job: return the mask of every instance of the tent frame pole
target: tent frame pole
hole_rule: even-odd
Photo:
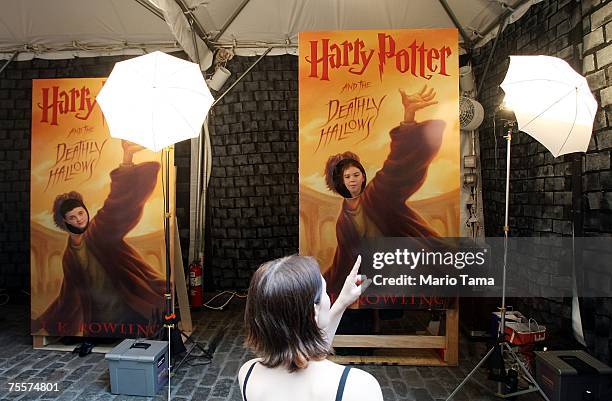
[[[481,93],[481,90],[486,78],[493,56],[495,52],[498,40],[501,33],[507,21],[503,21],[499,26],[498,31],[496,35],[490,52],[481,78],[477,88],[477,94]]]
[[[243,1],[234,12],[211,41],[216,42],[225,32],[238,16],[249,2],[251,0],[243,0]]]
[[[18,51],[16,51],[0,68],[0,74],[4,71],[7,66],[15,59],[20,52]]]
[[[506,11],[502,14],[494,21],[490,24],[481,32],[477,32],[478,36],[484,37],[490,33],[495,27],[504,23],[507,19],[515,10],[519,8],[523,5],[532,0],[520,0],[510,8],[511,7],[506,5]]]
[[[187,19],[189,24],[196,33],[201,40],[205,42],[210,49],[209,43],[208,34],[194,14],[192,10],[188,8],[182,0],[175,0],[176,3],[181,9]]]
[[[252,65],[233,82],[231,86],[218,97],[213,103],[211,107],[211,109],[226,95],[257,65],[272,49],[272,47],[270,47],[266,49],[262,55],[260,55],[258,59],[254,61]]]
[[[163,21],[165,21],[165,19],[162,13],[157,9],[153,6],[151,4],[148,0],[134,0],[153,14],[159,18]]]
[[[448,4],[446,0],[439,0],[439,2],[444,9],[449,18],[450,18],[455,26],[459,31],[465,45],[466,49],[472,49],[473,45],[472,41],[467,33],[463,27],[459,22],[455,14],[452,9]]]

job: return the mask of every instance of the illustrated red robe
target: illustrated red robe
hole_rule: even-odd
[[[111,182],[110,192],[103,206],[91,220],[83,236],[87,249],[98,261],[111,281],[117,294],[129,308],[142,318],[141,321],[149,321],[154,317],[160,315],[164,307],[165,279],[161,274],[143,260],[136,250],[126,243],[124,238],[138,223],[142,215],[145,203],[154,190],[160,165],[156,162],[146,162],[137,165],[120,167],[110,172]],[[33,322],[32,332],[45,327],[51,334],[73,335],[79,332],[83,323],[91,323],[92,300],[88,293],[91,284],[77,259],[76,253],[70,245],[70,237],[62,259],[64,277],[59,295],[41,316]],[[62,325],[59,333],[58,324]],[[123,318],[117,317],[118,322]]]
[[[376,225],[383,237],[438,237],[439,235],[418,213],[406,205],[406,201],[421,187],[426,178],[429,165],[438,152],[442,143],[445,122],[441,120],[429,120],[419,123],[400,125],[390,131],[390,151],[382,167],[357,199],[370,222]],[[337,247],[331,267],[323,274],[332,300],[338,295],[359,253],[360,237],[349,215],[349,203],[344,199],[336,225]]]

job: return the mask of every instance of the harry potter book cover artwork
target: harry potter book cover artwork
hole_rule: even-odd
[[[364,239],[378,237],[459,237],[459,159],[460,129],[458,117],[458,38],[456,29],[436,29],[432,30],[388,30],[305,32],[299,35],[299,154],[300,209],[299,227],[300,253],[315,256],[319,262],[332,298],[337,295],[359,252],[360,242]]]
[[[132,143],[111,138],[102,113],[94,98],[103,86],[104,78],[86,79],[49,79],[33,81],[32,115],[31,192],[31,330],[34,335],[109,337],[149,337],[159,329],[163,311],[165,286],[163,220],[163,197],[159,155]]]

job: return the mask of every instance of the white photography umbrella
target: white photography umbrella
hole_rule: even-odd
[[[597,108],[597,104],[584,77],[573,70],[564,60],[554,57],[538,55],[540,56],[510,56],[510,64],[505,79],[500,85],[505,93],[504,102],[514,111],[518,124],[518,129],[530,135],[548,149],[555,157],[569,153],[586,151],[591,137],[593,122]]]
[[[112,137],[123,139],[136,143],[154,151],[158,151],[170,145],[199,135],[201,127],[214,100],[206,84],[198,65],[194,63],[157,51],[149,54],[116,63],[108,79],[101,90],[97,98],[106,120]]]

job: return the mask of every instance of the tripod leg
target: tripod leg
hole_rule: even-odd
[[[192,347],[189,348],[185,354],[181,359],[178,364],[174,365],[171,369],[175,372],[179,372],[178,371],[184,362],[185,362],[192,352],[196,347],[195,343]]]
[[[212,360],[213,356],[211,352],[203,347],[198,341],[194,340],[191,336],[184,332],[185,331],[180,330],[180,335],[185,337],[185,343],[190,342],[192,343],[192,347],[188,348],[185,354],[181,359],[178,364],[172,367],[176,373],[182,365],[191,355],[193,351],[197,348],[202,352],[202,355],[198,355],[194,357],[200,358],[204,358]]]
[[[464,379],[447,398],[446,401],[451,401],[454,396],[476,372],[481,365],[485,362],[495,349],[495,348],[499,346],[500,345],[495,344],[487,353],[470,372]]]
[[[198,342],[196,341],[194,341],[194,347],[192,348],[197,348],[203,353],[202,357],[212,358],[212,357],[211,353]]]
[[[207,349],[202,346],[201,343],[196,340],[193,339],[192,336],[181,330],[182,337],[186,337],[185,338],[186,343],[187,341],[192,342],[193,346],[190,352],[194,350],[193,349],[197,347],[202,353],[201,357],[205,357],[211,359],[212,359],[213,356],[211,352]]]
[[[537,389],[542,396],[546,401],[550,401],[537,382],[530,373],[523,363],[512,349],[510,345],[508,343],[504,343],[505,346],[512,356],[518,363],[520,367],[524,374],[528,377],[531,382]]]

